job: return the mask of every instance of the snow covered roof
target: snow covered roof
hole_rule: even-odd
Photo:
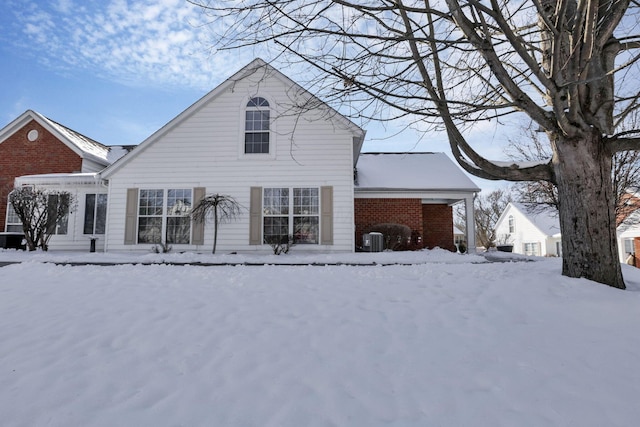
[[[512,202],[511,205],[529,219],[531,223],[547,236],[554,236],[560,234],[560,225],[557,211],[550,208],[542,209],[536,205],[529,205],[521,203]]]
[[[60,138],[69,142],[74,145],[83,153],[88,154],[106,161],[108,157],[109,147],[95,141],[71,129],[52,120],[37,112],[30,110],[33,114],[42,120],[55,130],[54,134],[57,133]]]
[[[447,156],[443,153],[361,153],[356,166],[357,173],[356,190],[408,190],[431,191],[456,191],[477,192],[481,189]]]
[[[135,146],[107,146],[100,143],[51,119],[33,110],[27,110],[21,115],[6,126],[0,130],[0,144],[6,139],[31,121],[34,120],[47,130],[73,151],[80,157],[84,159],[90,159],[106,167],[128,153]]]
[[[130,152],[137,146],[135,145],[124,145],[122,146],[108,146],[109,150],[107,157],[107,161],[111,164]]]
[[[53,173],[49,174],[44,174],[26,175],[15,178],[15,186],[30,185],[46,185],[55,186],[78,185],[100,185],[102,181],[97,173]]]

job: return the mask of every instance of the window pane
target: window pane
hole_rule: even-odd
[[[97,197],[96,216],[95,225],[95,229],[94,234],[105,234],[106,222],[107,198],[107,194],[98,194]]]
[[[251,99],[250,99],[248,103],[247,102],[247,107],[264,107],[264,106],[268,107],[269,105],[268,101],[265,98],[261,97],[255,97]]]
[[[257,124],[258,128],[256,130],[269,131],[270,113],[267,109],[266,111],[258,111],[257,114]]]
[[[190,240],[190,217],[186,216],[182,217],[168,217],[167,220],[166,242],[173,244],[189,244]]]
[[[87,194],[85,200],[85,212],[84,221],[83,234],[93,234],[94,230],[95,210],[95,206],[96,194]]]
[[[167,215],[172,216],[181,216],[188,215],[191,209],[192,201],[191,189],[168,189],[167,204]]]
[[[62,194],[60,195],[54,194],[48,196],[48,201],[47,226],[48,230],[51,234],[66,235],[68,227],[69,207],[69,194]]]
[[[246,131],[251,131],[255,130],[254,126],[255,122],[255,118],[254,115],[257,111],[246,111],[246,115],[245,128]]]
[[[287,215],[289,212],[289,188],[265,188],[264,190],[263,211],[265,215]]]
[[[317,188],[294,188],[294,215],[316,215],[319,213],[318,190]]]
[[[140,190],[139,215],[162,215],[163,197],[163,190]]]
[[[289,224],[288,217],[264,217],[264,243],[270,244],[271,243],[279,243],[284,242],[288,239],[289,231]]]
[[[21,222],[13,207],[12,203],[8,203],[7,210],[7,224],[21,224]]]
[[[162,217],[139,217],[138,236],[138,243],[161,243]]]
[[[305,216],[301,217],[294,217],[294,240],[296,244],[316,244],[319,242],[318,237],[319,222],[317,216],[310,217]]]
[[[249,132],[245,134],[245,153],[269,153],[269,132],[249,133]]]

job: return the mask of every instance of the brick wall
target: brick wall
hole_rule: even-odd
[[[354,201],[354,214],[356,234],[355,239],[357,245],[362,244],[362,235],[371,231],[371,227],[377,224],[386,223],[395,223],[408,226],[413,231],[422,236],[423,232],[422,225],[422,205],[420,199],[368,199],[356,198]]]
[[[424,232],[423,236],[424,246],[428,248],[438,247],[453,251],[457,250],[454,244],[453,229],[453,218],[452,207],[445,204],[424,204],[422,208],[423,228]]]
[[[68,173],[81,171],[82,159],[63,143],[50,133],[37,122],[32,120],[0,144],[0,231],[5,231],[5,226],[7,199],[8,193],[13,186],[14,177],[25,175],[49,173]],[[39,135],[34,142],[27,140],[27,133],[33,129],[37,130]]]

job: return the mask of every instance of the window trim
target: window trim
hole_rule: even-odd
[[[10,202],[7,202],[7,206],[5,220],[5,232],[23,232],[23,226],[12,205]],[[11,216],[15,216],[18,222],[10,222]],[[15,229],[9,229],[10,227]]]
[[[511,214],[508,218],[508,231],[510,234],[515,232],[515,217],[512,215]]]
[[[540,256],[541,254],[541,246],[540,242],[523,242],[523,254],[529,256]],[[531,249],[529,252],[526,247],[530,247]]]
[[[85,193],[85,201],[84,205],[85,211],[82,225],[83,229],[83,235],[104,235],[106,230],[106,213],[108,201],[108,197],[107,193]],[[102,196],[104,196],[104,216],[103,220],[104,224],[104,230],[101,232],[96,232],[96,226],[98,222],[98,218],[100,213],[98,209],[99,205],[98,200]],[[89,212],[87,208],[87,202],[89,196],[94,196],[92,211],[93,215],[91,219],[92,223],[91,230],[92,228],[92,232],[88,233],[86,232],[87,222],[87,216]]]
[[[272,187],[263,187],[261,194],[261,223],[262,244],[269,244],[266,240],[267,234],[265,231],[267,218],[286,218],[287,235],[294,236],[294,243],[302,245],[322,245],[322,201],[321,188],[317,186],[293,187]],[[286,212],[266,213],[266,209],[265,198],[269,190],[286,190],[287,205]],[[299,240],[295,240],[296,232],[295,228],[296,220],[301,218],[316,218],[315,223],[310,223],[315,230],[313,234],[315,237],[314,241]],[[300,195],[296,196],[296,190],[314,190],[315,196],[312,195],[316,202],[308,206],[312,207],[314,212],[300,212],[296,213],[296,210],[307,205],[296,206],[296,197],[300,198]]]
[[[51,224],[52,230],[51,235],[69,235],[69,220],[71,212],[71,207],[69,202],[67,200],[67,205],[66,213],[63,217],[56,220],[55,224]],[[49,194],[47,197],[47,209],[51,209],[51,200],[55,198],[57,203],[57,199],[61,196],[70,200],[71,194],[62,194]],[[49,227],[49,225],[46,226]]]
[[[249,160],[270,160],[276,158],[277,133],[273,98],[267,94],[260,92],[242,99],[242,102],[239,108],[239,139],[238,154],[240,159]],[[248,103],[254,98],[262,98],[268,103],[269,117],[269,151],[266,153],[245,153],[246,122],[246,115],[247,111],[255,111],[258,109],[253,107],[248,107]]]
[[[136,201],[137,205],[135,216],[135,239],[134,243],[139,245],[152,244],[150,245],[164,243],[174,245],[191,245],[193,240],[192,232],[195,224],[188,213],[181,215],[169,215],[170,208],[168,204],[169,196],[169,191],[187,191],[190,195],[190,201],[191,205],[189,209],[193,207],[194,195],[194,188],[142,188],[137,191]],[[167,234],[169,218],[183,218],[185,217],[189,218],[188,242],[169,242]],[[160,228],[161,242],[140,242],[140,218],[160,218]],[[140,214],[142,207],[141,202],[141,198],[144,193],[149,191],[162,191],[162,203],[160,207],[160,214],[148,214],[142,215]]]

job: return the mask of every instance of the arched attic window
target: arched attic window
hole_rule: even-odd
[[[246,106],[245,117],[245,154],[261,153],[268,154],[269,152],[270,133],[269,129],[270,115],[269,103],[264,97],[255,97],[250,99]]]

